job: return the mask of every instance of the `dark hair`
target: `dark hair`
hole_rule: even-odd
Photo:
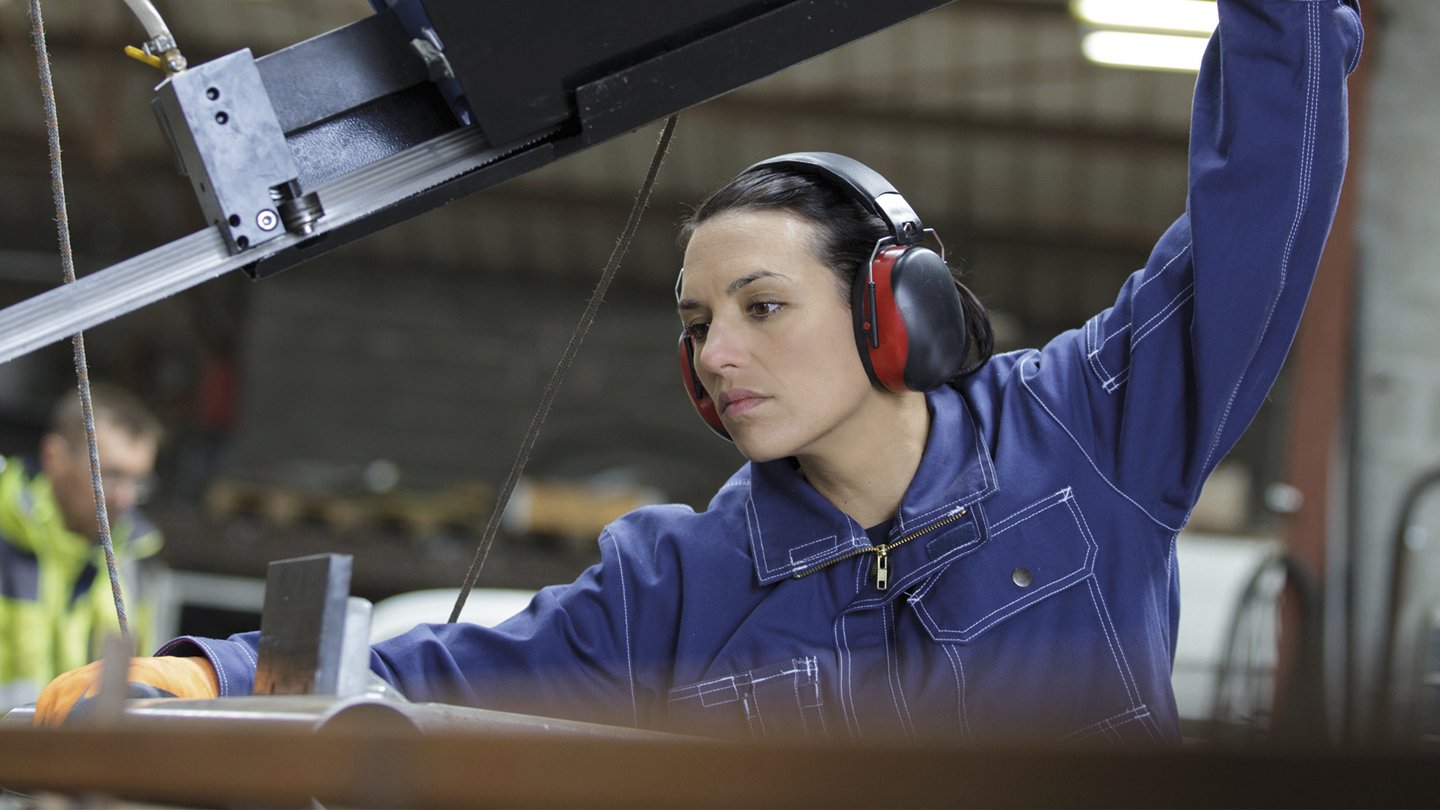
[[[678,239],[682,250],[702,223],[725,212],[750,209],[785,211],[817,225],[818,243],[812,246],[817,256],[835,273],[843,299],[848,306],[855,275],[869,260],[877,242],[891,233],[883,220],[837,184],[810,173],[767,167],[742,173],[703,201],[682,223]],[[961,273],[951,265],[950,272],[960,296],[970,344],[970,359],[950,382],[983,367],[994,352],[993,330],[985,307],[961,280]]]
[[[158,443],[164,434],[162,424],[150,409],[136,396],[124,388],[104,382],[97,382],[91,386],[92,411],[96,422],[107,421],[123,430],[132,437],[152,439]],[[86,442],[82,405],[78,392],[72,389],[57,400],[50,413],[49,432],[60,435],[73,444],[83,446]]]

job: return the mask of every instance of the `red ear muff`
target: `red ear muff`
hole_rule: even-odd
[[[678,356],[682,378],[688,398],[703,421],[715,432],[726,440],[732,440],[720,419],[714,400],[709,396],[700,380],[694,364],[694,345],[692,340],[682,332],[678,345]]]
[[[889,245],[877,248],[868,268],[860,268],[852,290],[852,312],[856,342],[863,363],[873,383],[893,392],[934,390],[959,373],[968,352],[968,338],[960,296],[947,266],[940,256],[926,247]]]
[[[904,375],[909,339],[904,319],[895,305],[892,281],[892,271],[897,260],[911,248],[890,246],[878,250],[868,267],[857,273],[852,292],[852,307],[857,345],[867,372],[874,383],[894,392],[906,391]]]

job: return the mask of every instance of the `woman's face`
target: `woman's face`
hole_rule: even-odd
[[[686,250],[678,311],[695,344],[697,371],[726,428],[743,455],[755,461],[823,453],[855,432],[879,427],[864,420],[882,393],[872,387],[855,347],[850,312],[835,274],[817,258],[818,230],[810,222],[786,212],[744,209],[720,214],[697,227]]]

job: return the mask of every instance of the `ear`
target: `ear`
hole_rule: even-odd
[[[71,449],[69,441],[57,433],[46,433],[42,438],[39,445],[39,461],[42,469],[47,476],[53,479],[56,473],[70,462]]]

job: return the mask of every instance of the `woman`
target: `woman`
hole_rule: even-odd
[[[1188,210],[1160,239],[1146,267],[1129,279],[1113,307],[1042,348],[988,358],[988,330],[973,296],[948,292],[951,310],[968,319],[944,362],[894,366],[872,342],[894,336],[883,291],[869,294],[867,261],[887,234],[903,247],[917,236],[892,201],[802,161],[782,160],[747,171],[704,204],[690,226],[677,298],[685,332],[686,383],[698,407],[749,459],[700,514],[679,506],[639,509],[601,534],[602,561],[569,586],[546,589],[526,611],[497,628],[429,624],[374,648],[371,668],[411,697],[690,732],[778,737],[1005,739],[1158,743],[1179,739],[1170,672],[1179,609],[1173,545],[1205,478],[1244,429],[1273,382],[1293,336],[1333,214],[1345,161],[1345,78],[1358,55],[1361,28],[1351,0],[1220,0],[1221,22],[1195,90]],[[255,636],[176,640],[143,665],[177,677],[146,676],[148,684],[229,695],[251,691]],[[55,722],[94,672],[56,680],[36,712],[40,722]],[[908,335],[922,348],[939,326],[919,324]]]

